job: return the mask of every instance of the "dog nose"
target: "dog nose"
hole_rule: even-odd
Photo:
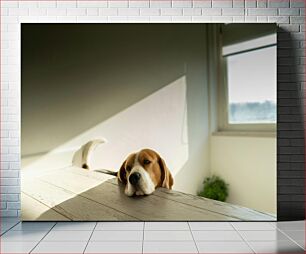
[[[136,172],[132,174],[131,174],[129,178],[129,180],[132,185],[136,185],[138,182],[141,176],[140,173]]]

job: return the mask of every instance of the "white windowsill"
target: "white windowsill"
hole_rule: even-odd
[[[276,131],[270,132],[272,131],[218,131],[212,133],[212,136],[225,136],[248,137],[255,137],[272,138],[276,138]]]

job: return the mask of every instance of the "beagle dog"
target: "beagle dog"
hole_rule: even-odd
[[[118,172],[102,169],[96,169],[94,171],[111,175],[116,176],[121,183],[125,184],[125,194],[128,196],[133,196],[148,195],[154,192],[157,187],[163,187],[168,189],[172,188],[174,182],[171,174],[164,161],[157,152],[150,149],[144,149],[138,152],[130,154],[122,164]],[[72,160],[72,165],[78,167],[83,168],[88,170],[92,169],[91,163],[90,159],[95,148],[106,141],[103,140],[98,139],[90,141],[85,144],[78,150],[75,153]]]
[[[125,194],[128,196],[133,196],[134,194],[138,196],[143,195],[148,195],[154,192],[157,187],[163,187],[169,189],[171,189],[173,185],[173,178],[163,159],[162,159],[158,153],[150,149],[144,149],[136,153],[134,153],[128,156],[121,166],[119,171],[117,173],[117,178],[125,185]]]

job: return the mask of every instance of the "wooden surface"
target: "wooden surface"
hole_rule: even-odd
[[[50,221],[63,221],[67,220],[80,221],[182,221],[235,221],[239,220],[246,221],[274,221],[277,219],[270,215],[228,203],[211,200],[196,196],[162,188],[158,188],[152,195],[137,197],[128,197],[123,193],[124,187],[121,183],[118,184],[117,179],[111,176],[74,167],[65,168],[40,172],[34,172],[28,171],[22,173],[22,219],[29,221],[35,220]]]

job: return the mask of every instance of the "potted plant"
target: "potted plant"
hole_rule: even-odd
[[[228,196],[228,184],[225,183],[220,177],[213,175],[214,176],[205,178],[204,182],[204,186],[202,191],[198,193],[198,195],[207,198],[222,201],[224,202]]]

